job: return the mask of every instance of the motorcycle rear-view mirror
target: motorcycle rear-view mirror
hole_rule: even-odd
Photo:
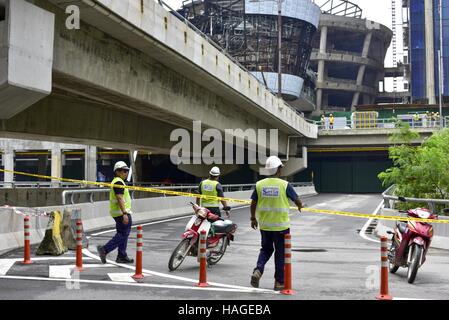
[[[444,212],[442,213],[449,214],[449,208],[444,208],[442,211]]]
[[[398,197],[398,200],[402,202],[406,202],[406,201],[405,197],[400,197],[402,196]]]

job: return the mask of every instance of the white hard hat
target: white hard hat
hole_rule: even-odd
[[[210,170],[209,174],[213,176],[219,176],[220,174],[220,169],[218,167],[214,167]]]
[[[282,161],[276,156],[270,156],[266,161],[265,169],[270,175],[274,175],[279,167],[283,167]]]
[[[119,169],[122,169],[129,170],[129,167],[127,165],[124,161],[117,161],[119,162],[115,163],[114,168],[114,172]]]

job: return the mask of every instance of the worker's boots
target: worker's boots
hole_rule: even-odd
[[[277,281],[275,281],[274,288],[273,290],[276,291],[280,291],[284,289],[284,283],[281,283]]]
[[[250,281],[252,287],[258,288],[259,286],[259,282],[262,275],[262,273],[257,269],[255,269],[251,277],[251,283]]]

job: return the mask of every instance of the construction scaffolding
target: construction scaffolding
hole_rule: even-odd
[[[259,72],[278,72],[278,28],[277,15],[245,14],[245,0],[184,0],[180,13],[199,29],[236,59],[250,71]],[[305,77],[312,49],[312,39],[317,29],[311,24],[305,21],[283,16],[282,21],[282,73]]]
[[[355,18],[362,19],[362,9],[357,5],[349,1],[343,0],[316,0],[315,3],[320,6],[321,9],[324,14],[329,14],[342,16]]]

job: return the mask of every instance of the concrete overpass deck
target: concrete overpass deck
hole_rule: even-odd
[[[47,32],[50,36],[54,31],[54,46],[48,59],[52,76],[48,81],[51,92],[47,97],[24,108],[23,103],[11,116],[14,100],[6,100],[1,109],[0,116],[2,123],[1,136],[48,140],[52,141],[122,147],[168,153],[172,144],[169,134],[178,127],[192,130],[192,121],[201,120],[205,128],[230,129],[279,129],[281,154],[287,152],[288,136],[303,136],[314,140],[317,136],[317,127],[309,123],[286,103],[275,96],[252,75],[237,64],[202,35],[152,0],[145,0],[141,8],[140,1],[122,0],[76,0],[68,2],[64,0],[35,0],[33,5],[22,0],[14,1],[6,0],[6,8],[15,13],[7,16],[11,21],[2,24],[1,33],[14,31],[19,39],[25,33]],[[65,10],[69,4],[80,8],[81,26],[79,30],[70,30],[66,28],[67,15]],[[36,12],[51,13],[43,18],[49,20],[44,29],[36,28],[42,21],[36,19],[29,25],[19,27],[19,22]],[[10,57],[15,57],[37,45],[31,41],[14,48],[8,43],[1,43]],[[21,88],[21,84],[5,81],[8,86]],[[12,73],[24,72],[17,63]],[[35,89],[27,87],[28,92]]]

